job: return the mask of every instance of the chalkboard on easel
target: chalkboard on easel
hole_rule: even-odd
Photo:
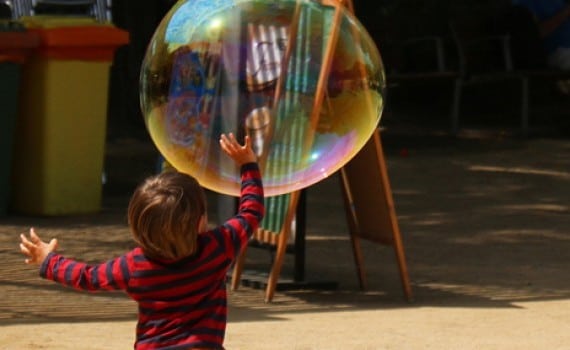
[[[341,169],[341,173],[345,206],[352,244],[361,287],[364,289],[366,285],[366,276],[364,272],[364,266],[359,239],[365,239],[377,243],[394,247],[399,267],[400,275],[405,295],[410,302],[413,298],[409,280],[405,255],[397,218],[389,180],[379,130],[375,130],[371,138],[353,159]]]
[[[391,246],[394,242],[394,234],[398,231],[396,214],[381,148],[379,132],[378,135],[374,135],[354,158],[343,167],[343,184],[346,191],[350,214],[349,219],[354,222],[356,233],[360,238]]]

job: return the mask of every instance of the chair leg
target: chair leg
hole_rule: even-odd
[[[528,136],[529,126],[529,77],[523,77],[521,84],[521,130],[522,136]]]
[[[457,135],[459,128],[459,116],[461,100],[462,88],[462,82],[460,78],[456,78],[454,82],[453,91],[453,100],[451,114],[451,131],[452,135]]]

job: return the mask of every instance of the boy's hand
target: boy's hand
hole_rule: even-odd
[[[20,235],[21,240],[20,247],[21,252],[29,258],[25,259],[26,264],[35,264],[40,265],[45,259],[49,253],[55,251],[58,244],[57,239],[52,239],[49,244],[41,240],[39,236],[35,232],[34,228],[30,228],[30,234],[29,239],[23,234]]]
[[[220,137],[220,144],[224,152],[229,156],[240,166],[247,163],[256,162],[257,160],[256,156],[252,148],[250,136],[245,136],[245,143],[243,146],[239,144],[232,133],[227,134],[229,135],[223,134]]]

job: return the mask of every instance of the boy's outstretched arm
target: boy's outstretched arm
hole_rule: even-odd
[[[40,265],[40,276],[42,277],[79,290],[89,291],[125,289],[130,275],[128,267],[130,259],[132,261],[132,254],[124,255],[101,264],[91,265],[63,257],[55,252],[58,244],[57,239],[52,239],[49,243],[43,242],[32,227],[28,238],[25,234],[20,234],[20,251],[27,256],[25,262],[28,264]]]

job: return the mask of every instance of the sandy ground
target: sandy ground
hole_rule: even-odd
[[[387,162],[415,300],[409,304],[404,298],[392,247],[362,241],[369,290],[360,292],[348,237],[340,188],[336,174],[307,190],[306,282],[332,281],[338,283],[337,288],[278,292],[272,304],[265,304],[261,289],[244,287],[230,294],[226,347],[234,350],[277,349],[313,350],[318,349],[570,349],[570,139],[538,139],[520,140],[509,138],[415,140],[411,138],[384,139]],[[4,262],[0,267],[0,349],[132,349],[137,306],[120,293],[88,295],[75,292],[38,279],[36,270],[26,267],[17,249],[17,235],[33,225],[46,236],[58,236],[65,254],[90,261],[98,261],[121,253],[132,245],[126,228],[124,212],[125,195],[106,196],[104,209],[98,214],[55,218],[12,216],[0,219],[0,251]],[[250,267],[260,269],[268,257],[267,252],[250,249]],[[292,258],[288,255],[282,276],[291,275]]]

